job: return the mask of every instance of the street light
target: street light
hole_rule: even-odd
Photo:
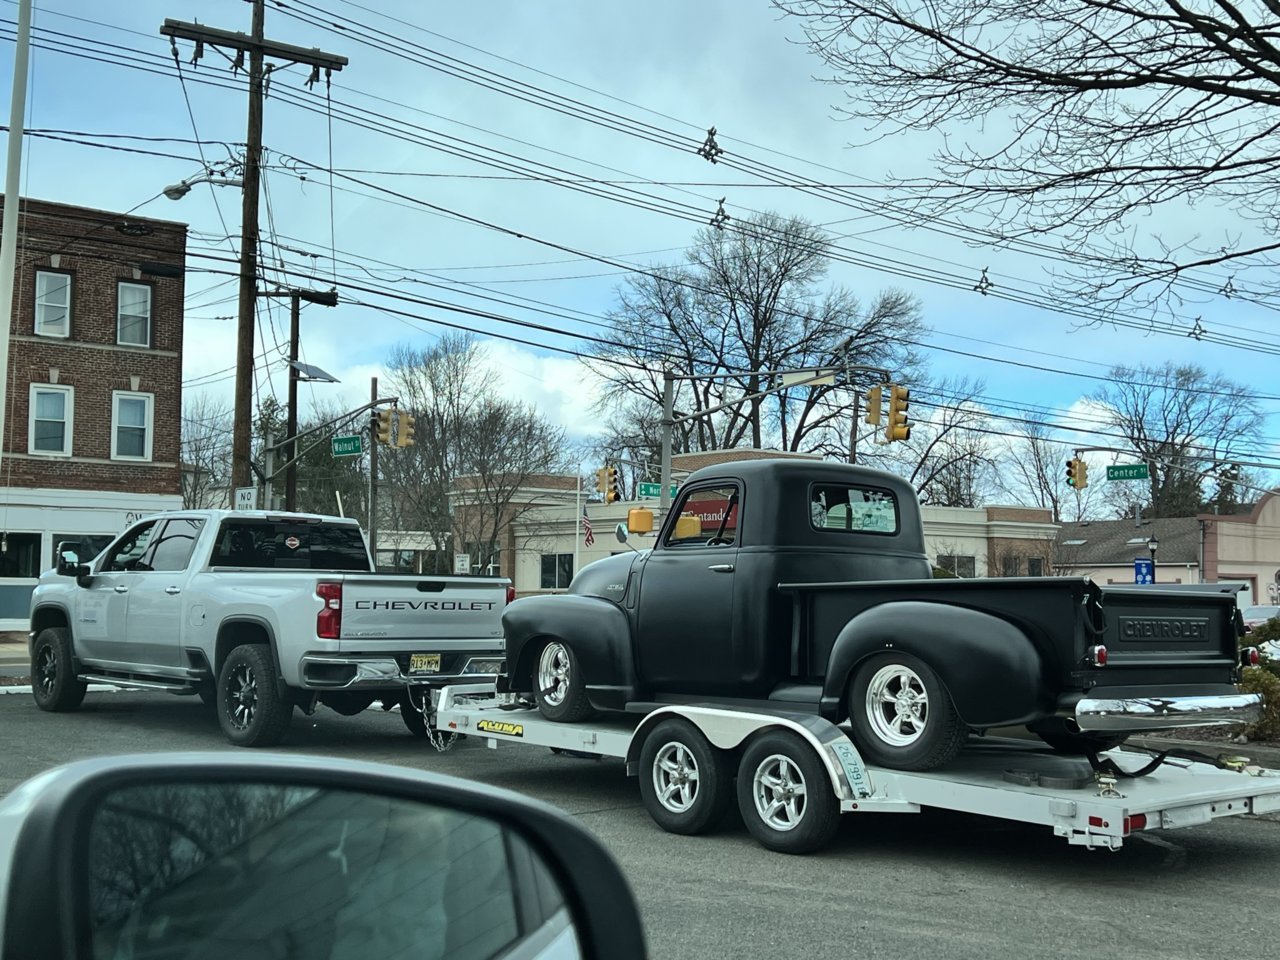
[[[243,187],[243,182],[239,179],[220,177],[207,172],[170,185],[163,188],[163,195],[169,199],[175,201],[181,199],[190,192],[192,185],[203,182],[207,182],[214,185],[223,186]]]
[[[1153,585],[1156,581],[1156,555],[1159,543],[1157,536],[1153,532],[1147,542],[1147,546],[1151,556],[1151,576]]]

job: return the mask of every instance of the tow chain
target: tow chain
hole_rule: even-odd
[[[442,753],[448,752],[454,745],[458,738],[457,731],[452,732],[446,736],[440,733],[434,726],[435,711],[432,707],[430,691],[425,689],[421,706],[416,700],[411,687],[407,692],[410,706],[422,715],[426,739],[437,752]]]

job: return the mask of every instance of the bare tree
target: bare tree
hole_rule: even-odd
[[[183,399],[181,443],[183,507],[188,509],[224,507],[228,505],[230,476],[232,412],[228,404],[204,393],[186,395]]]
[[[979,215],[986,235],[1001,240],[1054,231],[1074,251],[1091,259],[1074,289],[1112,296],[1115,303],[1134,295],[1155,296],[1193,267],[1228,265],[1238,274],[1229,287],[1275,293],[1274,221],[1280,213],[1280,132],[1273,119],[1280,97],[1279,4],[1246,0],[1037,0],[774,0],[782,10],[800,17],[811,47],[833,71],[832,81],[850,87],[842,110],[884,132],[911,130],[953,132],[937,156],[938,178],[914,183],[911,197],[928,188],[922,211],[950,218],[962,210]],[[1197,242],[1195,236],[1165,240],[1149,251],[1132,251],[1124,231],[1134,217],[1165,205],[1218,205],[1260,228],[1256,242],[1247,234]],[[1190,278],[1203,292],[1215,292],[1224,282]],[[1119,246],[1102,246],[1119,236]]]
[[[1050,510],[1054,523],[1082,520],[1096,505],[1098,485],[1091,484],[1082,491],[1072,489],[1065,484],[1065,465],[1074,453],[1072,446],[1050,439],[1048,424],[1038,421],[1029,421],[1020,427],[1018,434],[1011,438],[1002,456],[997,482],[1000,492],[1017,502],[1029,504]]]
[[[722,413],[686,420],[674,438],[676,452],[771,446],[790,451],[847,450],[853,396],[844,378],[831,385],[797,386],[766,397],[747,398],[775,384],[768,371],[872,365],[911,377],[918,361],[913,344],[922,330],[917,300],[901,291],[886,291],[866,308],[847,290],[825,284],[827,237],[819,228],[801,219],[766,213],[725,228],[700,230],[683,266],[657,267],[631,278],[618,294],[618,304],[610,316],[616,332],[613,344],[601,348],[589,365],[607,384],[601,404],[615,415],[616,432],[631,445],[656,446],[653,417],[644,410],[661,410],[663,369],[698,379],[677,381],[676,412],[689,414],[730,403]]]
[[[490,562],[516,519],[529,507],[516,495],[540,474],[563,471],[566,464],[564,431],[549,424],[531,407],[497,397],[494,373],[485,365],[478,341],[472,336],[449,334],[427,349],[397,346],[388,361],[388,383],[399,399],[399,406],[416,416],[414,446],[397,449],[379,461],[389,532],[396,527],[424,532],[435,548],[428,572],[450,572],[452,553],[466,550],[482,568]],[[451,543],[455,533],[463,542]]]
[[[1200,367],[1167,363],[1160,367],[1116,367],[1109,372],[1110,383],[1097,391],[1092,399],[1106,410],[1109,423],[1149,465],[1149,515],[1156,517],[1189,516],[1204,506],[1204,484],[1235,458],[1235,451],[1253,442],[1263,421],[1253,392],[1219,374],[1209,375]]]

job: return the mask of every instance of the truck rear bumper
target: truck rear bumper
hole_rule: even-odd
[[[1261,716],[1262,698],[1257,694],[1231,694],[1210,696],[1160,697],[1102,699],[1086,698],[1076,702],[1074,720],[1081,731],[1123,733],[1200,726],[1224,725],[1255,722]]]
[[[485,681],[492,679],[505,663],[503,654],[477,653],[466,657],[460,671],[456,669],[447,673],[412,673],[403,671],[395,657],[350,657],[327,655],[307,655],[302,658],[300,666],[302,686],[307,689],[320,690],[379,689],[425,685],[442,685],[460,680]]]

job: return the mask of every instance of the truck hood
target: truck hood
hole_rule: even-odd
[[[626,593],[633,567],[650,551],[630,551],[601,559],[587,565],[573,579],[567,591],[571,594],[599,597],[620,604]]]

